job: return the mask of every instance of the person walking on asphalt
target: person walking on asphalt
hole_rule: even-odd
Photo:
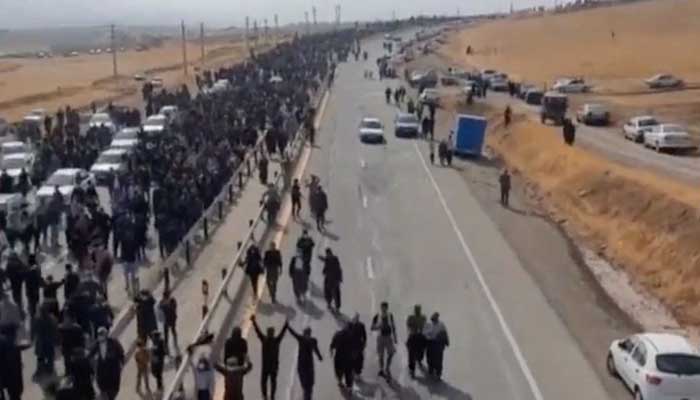
[[[575,141],[575,136],[576,128],[572,122],[569,118],[564,118],[562,125],[562,132],[564,141],[566,145],[572,146]]]
[[[508,207],[509,203],[509,194],[511,187],[511,177],[508,170],[505,168],[499,177],[500,192],[501,196],[500,197],[501,203],[504,207]]]
[[[22,295],[25,272],[28,269],[15,250],[10,249],[5,266],[5,272],[6,278],[10,283],[11,292],[13,301],[19,308],[21,315],[24,316],[23,302]]]
[[[151,333],[157,330],[157,323],[155,309],[156,302],[150,291],[143,289],[134,300],[136,307],[137,330],[137,334],[139,338],[147,339]]]
[[[314,209],[315,209],[316,220],[317,230],[321,232],[325,231],[325,221],[326,223],[325,215],[328,208],[328,200],[327,195],[321,185],[319,185],[316,192],[314,201],[315,205]]]
[[[259,180],[262,185],[267,185],[268,179],[268,168],[269,162],[267,158],[263,155],[261,155],[258,161]]]
[[[354,378],[353,351],[353,339],[349,324],[346,324],[334,334],[329,349],[334,361],[334,368],[339,387],[352,391]]]
[[[353,372],[355,376],[355,379],[359,379],[363,369],[364,359],[364,351],[366,347],[367,338],[367,334],[365,326],[360,319],[359,313],[356,313],[352,320],[348,323],[348,328],[350,332],[350,336],[352,353],[352,358]]]
[[[306,296],[310,274],[310,263],[305,262],[305,258],[302,250],[298,249],[297,251],[297,255],[290,259],[289,270],[289,274],[292,281],[294,295],[298,304],[302,304],[306,301]]]
[[[96,380],[98,388],[106,400],[115,400],[120,389],[121,375],[125,362],[125,355],[123,347],[116,339],[108,337],[107,329],[103,327],[98,329],[97,338],[97,342],[90,354],[90,358],[96,359]]]
[[[298,342],[297,370],[299,379],[303,392],[303,400],[312,400],[313,392],[313,388],[315,380],[314,355],[318,358],[319,362],[323,362],[323,358],[318,347],[317,339],[312,336],[312,332],[310,327],[305,328],[302,335],[298,334],[291,326],[287,326],[289,331]]]
[[[301,188],[298,179],[294,179],[292,186],[291,192],[292,206],[292,214],[295,218],[299,217],[302,206],[301,200],[302,198]]]
[[[246,252],[245,265],[245,271],[248,276],[250,280],[254,298],[257,299],[258,295],[257,290],[259,277],[263,272],[262,261],[262,257],[259,249],[256,244],[251,244],[248,248]]]
[[[152,332],[151,338],[152,342],[151,355],[151,372],[156,382],[157,390],[162,393],[163,389],[163,375],[166,352],[166,346],[159,332],[156,330]]]
[[[279,364],[279,352],[280,344],[288,328],[288,321],[286,321],[280,333],[276,335],[274,327],[267,327],[267,334],[263,334],[256,320],[255,315],[251,315],[251,320],[257,336],[261,343],[262,349],[261,392],[264,400],[274,400],[276,395],[277,379]],[[268,393],[267,388],[268,380],[270,388],[270,397],[267,396]]]
[[[390,87],[387,87],[385,91],[385,93],[386,103],[389,104],[391,103],[391,99],[392,91]],[[381,77],[381,74],[380,75]]]
[[[230,337],[226,341],[224,347],[224,358],[228,360],[229,358],[234,357],[239,359],[243,359],[247,358],[248,354],[248,345],[246,339],[242,337],[241,327],[236,326],[232,330]]]
[[[382,302],[380,306],[380,312],[373,317],[371,331],[378,331],[377,340],[377,351],[380,369],[378,375],[390,380],[391,376],[390,368],[393,357],[395,353],[395,346],[397,342],[395,324],[393,314],[388,311],[388,302]]]
[[[0,331],[0,399],[4,399],[4,393],[7,393],[7,400],[21,400],[24,388],[22,355],[21,352],[31,347],[31,343],[27,343],[20,345],[17,344],[13,335],[9,335],[5,328]]]
[[[169,355],[169,340],[170,334],[172,334],[174,346],[177,354],[179,351],[178,338],[176,324],[177,326],[177,302],[175,298],[171,296],[170,290],[164,290],[162,297],[158,305],[158,307],[162,316],[163,335],[166,351]]]
[[[74,272],[72,264],[65,264],[64,286],[64,302],[72,298],[73,294],[75,294],[77,289],[80,282],[80,278],[78,274]]]
[[[36,315],[37,307],[40,297],[40,292],[43,281],[40,269],[36,262],[36,257],[33,253],[28,256],[28,268],[25,270],[24,275],[25,294],[27,301],[29,318],[34,318]]]
[[[441,379],[443,368],[443,357],[445,348],[449,346],[449,337],[445,326],[439,319],[439,313],[436,312],[432,314],[430,322],[425,325],[424,332],[427,344],[426,351],[426,355],[428,366],[428,374],[438,380]]]
[[[297,250],[301,252],[302,259],[304,264],[304,267],[310,270],[313,251],[315,244],[313,240],[309,235],[308,230],[304,229],[301,237],[297,241],[296,246]]]
[[[73,316],[69,311],[64,314],[64,320],[59,326],[59,334],[61,351],[64,362],[64,372],[68,375],[71,371],[71,359],[75,349],[83,348],[85,344],[85,338],[81,326],[75,322]]]
[[[78,347],[73,350],[71,357],[71,367],[70,376],[72,379],[75,390],[77,394],[77,399],[84,400],[93,400],[95,397],[95,391],[93,385],[94,371],[91,361],[87,356],[86,351],[84,347]]]
[[[408,334],[408,338],[406,344],[408,352],[408,365],[411,378],[415,378],[415,370],[416,364],[422,364],[425,348],[425,343],[426,341],[423,332],[427,318],[422,314],[421,305],[414,305],[414,313],[408,317],[406,323]]]
[[[327,307],[335,312],[339,312],[341,305],[341,285],[343,281],[343,274],[339,259],[335,256],[330,248],[326,248],[325,257],[321,256],[319,257],[324,263],[323,271],[324,279],[324,293],[327,305]]]
[[[252,370],[253,366],[251,362],[247,359],[240,359],[232,356],[231,358],[227,359],[225,365],[218,363],[214,365],[215,370],[224,376],[224,400],[244,400],[243,389],[243,384],[244,376]]]
[[[144,339],[138,338],[136,342],[136,348],[134,354],[134,358],[136,365],[137,372],[136,385],[136,392],[141,394],[141,387],[143,382],[148,393],[151,392],[149,381],[148,372],[150,364],[151,355]]]
[[[281,252],[276,247],[274,242],[271,242],[269,248],[265,253],[263,257],[263,263],[265,270],[266,282],[272,303],[276,303],[277,282],[282,272],[282,266],[283,264]]]
[[[196,366],[192,366],[197,400],[212,400],[215,379],[214,374],[214,370],[205,354],[201,354],[197,362]]]

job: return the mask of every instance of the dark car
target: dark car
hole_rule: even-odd
[[[414,137],[418,136],[420,128],[420,124],[418,119],[415,114],[407,113],[398,113],[394,121],[395,129],[395,137]]]

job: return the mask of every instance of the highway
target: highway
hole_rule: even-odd
[[[303,222],[290,219],[282,241],[285,274],[278,288],[279,305],[272,305],[266,293],[257,305],[257,318],[263,330],[272,324],[280,329],[286,318],[297,331],[310,325],[325,359],[316,365],[315,399],[341,399],[327,348],[333,335],[344,319],[327,311],[322,292],[321,262],[315,258],[312,269],[311,301],[303,307],[295,304],[286,267],[300,233],[307,225],[316,244],[315,256],[329,246],[339,256],[344,272],[342,315],[350,318],[356,311],[368,327],[381,302],[388,301],[397,323],[399,342],[392,369],[395,380],[390,383],[379,377],[374,334],[369,336],[363,380],[357,384],[355,398],[388,399],[610,399],[595,370],[604,366],[591,365],[567,328],[473,194],[455,170],[428,165],[427,144],[421,140],[398,139],[393,136],[394,106],[385,104],[383,92],[386,86],[398,87],[399,81],[363,80],[364,69],[375,69],[373,60],[382,52],[380,39],[363,42],[371,61],[342,63],[320,124],[318,144],[305,166],[305,176],[318,175],[329,196],[328,229],[324,235],[314,230],[304,201]],[[447,327],[452,342],[445,355],[444,383],[434,383],[418,371],[416,381],[408,377],[405,320],[416,304],[421,304],[428,315],[437,310]],[[301,392],[296,373],[297,343],[289,335],[282,343],[277,399],[301,399]],[[248,308],[241,309],[237,317],[247,332],[253,370],[245,379],[245,398],[260,398],[260,344],[247,323]],[[381,118],[386,126],[387,142],[383,145],[361,144],[356,131],[361,117],[370,115]],[[223,381],[217,380],[216,399],[221,398]]]

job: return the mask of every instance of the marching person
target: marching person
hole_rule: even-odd
[[[90,358],[96,359],[96,379],[97,385],[102,395],[108,400],[115,400],[120,389],[121,375],[125,362],[125,355],[124,350],[120,343],[115,339],[108,337],[107,328],[99,327],[97,334],[97,342],[90,354]]]
[[[288,322],[287,320],[279,334],[275,334],[275,327],[268,327],[264,335],[256,321],[255,315],[251,315],[251,320],[257,336],[261,342],[262,350],[261,390],[263,399],[268,400],[267,392],[268,380],[270,388],[270,395],[269,399],[274,400],[276,395],[277,377],[279,366],[279,350],[281,342],[285,335],[288,328]]]
[[[243,359],[247,358],[248,354],[248,345],[246,339],[242,337],[242,333],[240,327],[236,326],[232,330],[230,337],[226,341],[224,347],[224,358],[227,359],[234,357],[239,359]]]
[[[197,395],[196,400],[212,400],[215,380],[214,374],[214,370],[207,357],[205,354],[201,354],[197,362],[196,366],[192,365],[196,394]]]
[[[501,203],[504,207],[508,207],[509,203],[509,194],[511,187],[511,177],[509,173],[508,169],[504,169],[499,177],[500,191],[501,196],[500,197]]]
[[[39,314],[34,321],[32,333],[37,364],[37,368],[34,376],[37,377],[44,374],[53,375],[55,372],[55,348],[58,343],[58,323],[56,317],[52,314],[49,306],[45,303],[40,307]]]
[[[263,259],[263,263],[265,271],[266,282],[272,303],[276,303],[277,282],[282,272],[282,266],[283,264],[281,252],[276,247],[274,242],[271,242],[269,248],[265,253]]]
[[[152,343],[151,354],[151,373],[156,381],[157,390],[162,393],[163,389],[163,375],[166,352],[166,347],[159,331],[156,330],[152,332],[151,339]]]
[[[323,358],[318,347],[317,339],[312,336],[312,332],[310,327],[305,328],[302,335],[298,334],[291,326],[287,326],[289,331],[298,342],[297,370],[300,383],[302,387],[304,400],[312,400],[314,381],[315,383],[314,354],[321,363]]]
[[[327,195],[321,185],[318,185],[314,198],[315,207],[314,205],[316,220],[317,230],[321,232],[325,231],[325,225],[326,221],[325,217],[328,207],[328,200]]]
[[[147,339],[151,333],[157,330],[157,322],[155,308],[156,302],[149,290],[145,289],[144,288],[134,300],[136,307],[137,330],[137,334],[139,338]]]
[[[307,229],[304,229],[301,237],[297,241],[296,245],[296,249],[301,252],[302,259],[304,263],[304,266],[310,269],[313,250],[315,243],[312,238],[311,238]]]
[[[232,357],[227,359],[225,364],[216,363],[214,367],[216,371],[224,376],[224,400],[243,400],[243,384],[244,376],[252,370],[253,366],[251,362],[247,358],[243,359]]]
[[[267,158],[263,155],[261,154],[260,158],[258,161],[258,163],[259,179],[262,185],[267,185],[268,183],[268,167],[269,163]]]
[[[289,270],[289,274],[292,282],[294,295],[298,304],[302,304],[306,301],[306,296],[310,274],[310,263],[305,262],[305,258],[303,254],[303,250],[297,250],[297,255],[290,259]]]
[[[350,332],[351,347],[353,354],[352,360],[353,366],[353,370],[356,379],[359,379],[363,369],[364,359],[364,351],[366,347],[367,338],[367,334],[365,326],[360,319],[359,313],[356,313],[352,320],[349,323],[348,328]]]
[[[257,291],[259,276],[263,273],[262,260],[261,254],[259,249],[256,244],[251,244],[248,248],[246,252],[245,265],[245,271],[248,276],[250,280],[254,298],[257,299],[258,295]]]
[[[162,297],[158,305],[158,307],[162,316],[163,336],[166,350],[166,354],[169,354],[169,340],[170,334],[172,334],[173,340],[173,344],[177,354],[179,352],[178,338],[176,324],[177,326],[177,301],[171,294],[169,290],[164,290]]]
[[[340,310],[341,304],[341,286],[343,279],[343,274],[339,259],[335,256],[330,248],[326,248],[326,252],[325,257],[321,256],[319,257],[324,263],[323,271],[324,279],[324,293],[327,305],[328,308],[337,312]]]
[[[423,332],[427,318],[422,313],[421,305],[414,305],[414,313],[408,317],[406,323],[408,334],[408,338],[406,344],[408,352],[408,365],[411,378],[415,378],[415,368],[417,363],[422,364],[425,348],[425,339]]]
[[[143,382],[148,393],[151,392],[148,374],[151,356],[150,352],[146,345],[146,341],[139,337],[136,342],[136,348],[134,354],[134,358],[136,365],[137,372],[136,385],[136,392],[141,394],[141,386]]]
[[[292,214],[295,218],[299,217],[302,206],[301,201],[302,195],[300,186],[298,178],[294,180],[291,191],[292,207]]]
[[[439,319],[439,313],[435,312],[431,317],[430,322],[426,324],[424,330],[427,346],[426,356],[428,365],[428,374],[438,380],[441,379],[443,368],[443,357],[445,348],[449,346],[449,337],[445,326]]]
[[[342,388],[352,390],[353,386],[354,373],[353,356],[353,342],[352,333],[350,329],[350,325],[346,323],[343,327],[336,332],[333,337],[329,347],[330,353],[334,360],[334,368],[338,384]]]
[[[378,331],[377,340],[377,351],[380,369],[378,375],[391,380],[391,374],[390,370],[391,362],[395,353],[395,346],[397,342],[396,333],[393,314],[388,311],[388,302],[382,302],[380,306],[380,312],[373,317],[371,331]]]

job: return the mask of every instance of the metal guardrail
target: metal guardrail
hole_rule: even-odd
[[[209,332],[209,326],[214,315],[222,299],[228,294],[227,288],[235,274],[242,257],[251,241],[255,241],[254,234],[255,230],[261,220],[265,209],[263,204],[258,210],[254,219],[249,221],[249,229],[243,241],[239,242],[237,252],[226,270],[226,274],[213,299],[210,305],[205,305],[206,312],[200,325],[191,341],[194,342]],[[172,400],[177,392],[178,392],[191,361],[191,353],[186,353],[178,368],[175,376],[162,397],[162,400]],[[291,144],[292,164],[296,164],[302,152],[305,141],[304,129],[303,124],[298,128],[294,139]],[[200,220],[206,224],[207,218],[210,212],[216,211],[217,200],[210,207]],[[284,189],[284,174],[277,174],[273,184],[278,187],[281,181]],[[320,92],[315,105],[317,110],[326,93],[326,90]],[[256,146],[256,151],[259,149],[260,141]],[[248,169],[248,174],[251,174],[250,169]],[[224,194],[224,190],[218,197]],[[194,229],[199,224],[195,224]]]

